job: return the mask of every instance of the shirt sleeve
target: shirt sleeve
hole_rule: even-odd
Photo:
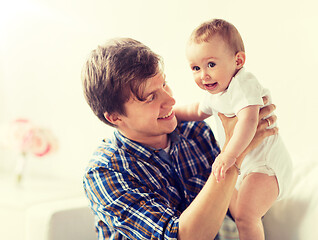
[[[84,187],[86,194],[90,201],[91,207],[100,220],[104,222],[111,229],[120,233],[130,239],[142,240],[145,239],[177,239],[180,213],[170,207],[166,200],[143,185],[136,179],[130,175],[104,167],[99,166],[88,171],[84,178]]]
[[[211,116],[213,115],[213,112],[211,106],[211,102],[214,101],[210,98],[212,98],[212,95],[208,93],[205,93],[203,96],[199,105],[199,110],[202,112]]]
[[[231,104],[235,114],[237,115],[238,112],[242,109],[248,106],[257,105],[263,106],[263,102],[262,98],[263,94],[263,88],[260,84],[255,77],[255,76],[248,72],[246,72],[242,75],[236,78],[232,85],[230,83],[230,88],[232,88],[228,90],[231,92]]]

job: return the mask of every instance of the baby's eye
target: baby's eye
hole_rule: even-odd
[[[196,66],[192,67],[192,70],[195,71],[199,71],[200,69],[200,67]]]
[[[213,68],[216,64],[212,62],[209,62],[208,65],[208,67]]]

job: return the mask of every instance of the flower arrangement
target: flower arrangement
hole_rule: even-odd
[[[9,140],[11,147],[24,154],[31,154],[37,157],[42,157],[51,153],[56,150],[56,140],[52,133],[49,129],[39,127],[27,119],[16,119],[10,123],[9,130]]]
[[[35,157],[43,157],[52,153],[57,150],[57,141],[55,137],[49,129],[41,127],[35,124],[29,120],[24,118],[20,118],[14,120],[8,124],[5,128],[5,136],[6,141],[5,145],[14,150],[20,153],[20,159],[18,159],[16,173],[17,171],[17,182],[20,183],[22,179],[28,155],[31,155]]]

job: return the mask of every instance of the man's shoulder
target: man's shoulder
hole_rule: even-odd
[[[209,135],[213,134],[209,125],[204,121],[183,121],[178,124],[178,127],[177,127],[181,135],[182,135],[187,138],[196,138],[196,137],[208,134]]]
[[[88,165],[88,169],[96,168],[100,167],[113,168],[117,168],[130,158],[132,158],[132,157],[128,152],[123,150],[121,146],[118,143],[115,138],[111,138],[107,139],[104,139],[95,150],[92,155]]]

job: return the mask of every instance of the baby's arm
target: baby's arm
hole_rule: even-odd
[[[230,155],[237,157],[242,153],[249,144],[253,138],[255,134],[258,122],[259,108],[261,108],[257,105],[253,105],[255,106],[249,106],[245,108],[238,112],[237,117],[238,117],[238,121],[236,125],[234,130],[233,135],[226,148],[225,151],[226,152]]]
[[[174,111],[179,122],[180,121],[202,121],[210,116],[210,115],[207,114],[203,112],[199,109],[199,103],[195,103],[191,104],[182,106],[176,106],[174,109]]]
[[[217,180],[224,178],[226,170],[230,167],[235,163],[236,159],[246,148],[254,137],[257,128],[259,115],[259,105],[252,105],[254,106],[249,106],[241,110],[237,115],[238,121],[236,125],[234,130],[233,135],[225,149],[225,151],[218,156],[214,163],[212,167],[212,171]]]

